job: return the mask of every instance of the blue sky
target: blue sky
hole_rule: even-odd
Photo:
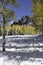
[[[19,19],[21,19],[21,17],[26,15],[33,16],[32,7],[32,0],[17,0],[19,5],[19,7],[16,7],[6,6],[9,7],[14,11],[15,11],[17,21]]]
[[[13,8],[11,8],[15,11],[16,17],[16,19],[21,19],[21,17],[26,15],[33,16],[32,7],[32,0],[17,0],[19,5],[18,9],[17,7]]]

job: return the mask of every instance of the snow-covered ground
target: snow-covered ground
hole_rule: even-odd
[[[6,51],[4,52],[2,52],[2,37],[0,37],[0,65],[43,65],[43,36],[41,35],[16,35],[14,36],[6,36],[6,47],[5,45]]]

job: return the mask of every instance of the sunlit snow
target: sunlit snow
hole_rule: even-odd
[[[20,35],[10,36],[6,36],[6,46],[5,44],[6,51],[4,52],[2,52],[2,37],[0,37],[0,65],[43,65],[43,36],[36,34],[38,35]]]

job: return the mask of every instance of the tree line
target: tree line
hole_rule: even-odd
[[[27,35],[38,34],[39,32],[38,31],[36,32],[33,21],[32,17],[31,17],[28,15],[24,16],[23,17],[22,15],[21,20],[15,20],[11,25],[11,26],[6,25],[5,28],[5,35],[8,35],[6,36],[11,35]],[[0,25],[0,36],[2,36],[2,27]]]

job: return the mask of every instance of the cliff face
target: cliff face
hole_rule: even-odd
[[[13,25],[28,25],[26,24],[31,25],[33,25],[32,18],[28,16],[22,16],[21,20],[17,20],[13,22],[14,23],[10,25],[12,26]]]

